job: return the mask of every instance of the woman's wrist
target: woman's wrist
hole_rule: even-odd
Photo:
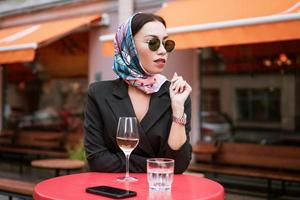
[[[172,108],[173,116],[177,118],[181,118],[183,116],[184,112],[184,106],[182,105],[173,105],[172,103]]]
[[[179,118],[174,116],[173,116],[172,120],[174,120],[172,121],[178,124],[183,125],[183,126],[187,124],[186,123],[187,117],[185,113],[184,113],[182,117]]]

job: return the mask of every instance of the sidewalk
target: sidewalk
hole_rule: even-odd
[[[11,178],[30,181],[41,181],[48,178],[54,177],[55,173],[55,171],[53,170],[47,170],[35,168],[28,166],[23,166],[23,170],[24,170],[22,174],[19,173],[19,166],[15,164],[13,164],[6,162],[2,162],[1,160],[0,166],[1,164],[0,171],[0,177],[7,178]]]
[[[22,174],[19,173],[19,166],[14,163],[2,162],[4,161],[0,160],[0,177],[2,178],[6,178],[19,180],[23,180],[33,182],[39,182],[49,178],[55,177],[55,170],[51,170],[45,169],[35,168],[28,165],[29,166],[24,166],[23,169],[24,170]],[[10,199],[6,196],[0,194],[0,200],[7,200]],[[11,200],[23,200],[19,198],[18,198],[14,198]],[[69,173],[78,173],[78,171],[72,171]],[[62,171],[62,175],[66,172]]]

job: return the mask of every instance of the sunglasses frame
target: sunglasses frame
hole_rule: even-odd
[[[165,49],[168,53],[172,52],[175,48],[175,41],[171,40],[168,40],[162,41],[158,38],[154,38],[150,39],[147,43],[148,43],[148,48],[152,51],[157,51],[160,47],[161,43]],[[172,43],[168,45],[171,45],[171,48],[168,48],[167,43],[171,43],[170,42]]]

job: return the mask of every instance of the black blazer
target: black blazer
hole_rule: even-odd
[[[117,79],[110,81],[102,81],[91,84],[88,91],[88,95],[85,113],[84,129],[85,137],[85,147],[87,158],[91,171],[112,172],[125,172],[125,157],[123,153],[116,143],[116,135],[118,118],[123,116],[135,117],[134,110],[128,92],[128,85],[121,79]],[[157,93],[152,94],[148,111],[142,120],[139,124],[139,134],[140,138],[139,143],[130,156],[130,172],[146,172],[146,158],[159,157],[173,158],[175,161],[175,173],[181,173],[185,171],[191,159],[191,146],[189,142],[189,133],[191,129],[190,125],[191,117],[191,101],[190,96],[185,103],[185,112],[187,115],[187,122],[186,126],[187,142],[178,150],[172,150],[167,143],[168,137],[172,122],[172,110],[170,104],[169,87],[171,82],[165,82]]]

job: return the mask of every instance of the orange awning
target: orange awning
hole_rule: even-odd
[[[179,0],[165,4],[162,9],[155,13],[161,16],[166,20],[170,37],[176,41],[176,49],[185,49],[206,47],[256,43],[300,39],[300,0],[255,0],[249,1],[243,0],[239,1],[233,0],[211,0],[207,1],[193,0]],[[112,36],[103,38],[106,53],[112,50],[112,44],[109,48],[107,43],[112,41]]]
[[[35,50],[40,47],[44,45],[48,44],[66,35],[75,30],[100,18],[97,14],[92,16],[85,16],[74,18],[53,21],[16,27],[4,29],[0,30],[0,64],[3,64],[19,62],[28,62],[34,60],[35,54]]]

